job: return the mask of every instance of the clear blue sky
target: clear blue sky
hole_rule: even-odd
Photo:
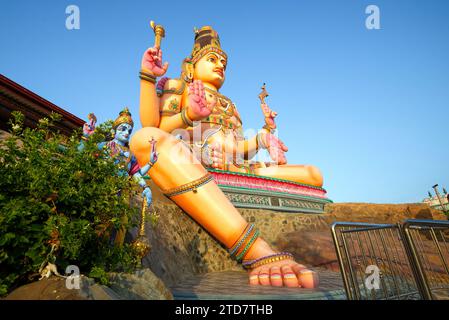
[[[0,5],[0,72],[8,77],[81,118],[94,111],[101,122],[115,117],[124,106],[129,106],[137,121],[139,87],[138,74],[142,52],[155,41],[148,24],[151,19],[165,26],[167,35],[163,42],[164,60],[171,62],[167,76],[178,77],[182,59],[190,53],[193,42],[193,27],[211,25],[219,32],[223,48],[229,55],[227,80],[221,91],[237,104],[246,128],[260,128],[263,123],[257,96],[262,83],[266,82],[270,96],[267,101],[279,114],[277,119],[280,136],[291,150],[287,154],[289,163],[316,165],[322,169],[329,197],[337,202],[364,202],[387,203],[420,202],[435,183],[449,187],[449,150],[448,146],[449,90],[449,1],[401,1],[358,0],[335,1],[109,1],[22,1],[2,1]],[[69,31],[65,28],[66,7],[71,4],[79,5],[81,13],[81,29]],[[365,9],[370,3],[380,7],[381,30],[365,29]]]

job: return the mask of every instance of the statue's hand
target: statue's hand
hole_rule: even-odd
[[[188,116],[191,120],[196,121],[202,120],[210,115],[212,111],[208,105],[206,99],[205,94],[205,90],[202,81],[198,80],[194,80],[189,86],[188,98],[189,98]]]
[[[147,49],[144,54],[142,59],[141,68],[149,72],[155,76],[155,77],[159,77],[165,74],[168,68],[168,61],[163,64],[162,63],[162,51],[160,48],[156,48],[152,47],[152,48]]]
[[[158,152],[153,151],[152,153],[151,151],[150,158],[149,162],[152,164],[150,165],[154,165],[157,162],[159,154]]]
[[[125,152],[121,151],[120,150],[120,155],[126,157],[127,159],[130,155],[130,152],[128,151],[123,151]]]
[[[146,198],[147,202],[147,206],[149,207],[151,205],[152,201],[152,195],[151,191],[149,187],[145,187],[143,192],[142,195],[143,196]]]
[[[211,167],[215,169],[223,169],[224,167],[224,162],[222,149],[221,145],[217,142],[215,142],[202,149],[202,152],[201,157],[202,161],[206,166]]]
[[[157,82],[156,89],[157,94],[160,96],[162,95],[166,82],[170,79],[167,77],[163,77]]]
[[[282,141],[272,134],[270,133],[264,133],[262,139],[263,143],[263,147],[268,150],[269,153],[272,160],[278,164],[281,165],[287,164],[287,160],[285,154],[288,150],[288,149]]]
[[[275,118],[277,116],[277,112],[271,110],[267,104],[263,103],[261,106],[265,118],[265,122],[267,127],[272,130],[276,129]]]
[[[89,114],[89,121],[84,124],[83,127],[83,136],[87,138],[88,137],[94,133],[96,125],[96,118],[93,114]]]
[[[151,147],[150,158],[149,162],[152,166],[153,165],[157,162],[159,153],[157,152],[156,151],[156,140],[152,137],[151,141],[150,139]]]

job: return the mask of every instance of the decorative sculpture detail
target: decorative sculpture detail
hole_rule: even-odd
[[[142,195],[144,199],[143,204],[140,230],[144,230],[145,216],[145,207],[151,205],[152,201],[152,194],[150,189],[146,183],[144,177],[158,160],[158,154],[156,151],[156,142],[153,137],[149,142],[151,146],[149,157],[149,161],[140,167],[136,159],[129,149],[129,141],[134,125],[131,114],[126,107],[119,115],[113,124],[113,139],[110,141],[105,141],[98,144],[98,148],[103,151],[105,156],[113,158],[115,163],[119,168],[119,175],[129,175],[143,188]],[[142,257],[147,254],[150,248],[149,242],[144,233],[139,232],[139,236],[133,243]],[[96,119],[95,115],[92,113],[88,115],[89,121],[83,127],[83,140],[86,140],[95,131]],[[123,243],[125,234],[123,230],[119,230],[115,239],[115,244],[120,245]],[[83,149],[83,143],[80,143],[80,149]]]
[[[294,261],[290,253],[276,253],[260,236],[256,226],[247,222],[222,192],[206,169],[211,168],[277,178],[322,187],[322,177],[318,169],[312,166],[288,165],[284,154],[288,149],[272,132],[276,127],[274,120],[276,114],[265,104],[266,90],[261,93],[261,104],[265,119],[265,127],[250,139],[244,139],[242,122],[234,102],[219,92],[224,82],[228,55],[222,50],[217,32],[207,25],[195,31],[195,40],[191,56],[183,60],[181,78],[175,79],[162,78],[158,84],[156,78],[165,75],[169,63],[162,63],[162,51],[157,45],[145,51],[142,59],[140,75],[140,119],[143,127],[131,138],[130,147],[140,165],[148,163],[151,147],[147,137],[155,136],[161,160],[156,163],[149,174],[154,182],[170,198],[227,248],[231,256],[250,270],[249,278],[250,284],[297,287],[301,286],[310,288],[318,284],[317,274]],[[266,149],[274,162],[264,163],[250,161],[260,149]]]

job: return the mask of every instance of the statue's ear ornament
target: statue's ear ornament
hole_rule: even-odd
[[[190,59],[189,58],[185,58],[182,65],[182,71],[181,76],[184,81],[188,83],[190,83],[193,81],[194,67]]]

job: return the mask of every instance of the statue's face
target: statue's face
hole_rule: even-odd
[[[194,69],[194,80],[200,80],[204,82],[209,83],[213,85],[218,89],[223,85],[225,78],[225,73],[227,61],[224,57],[216,53],[209,53],[204,56],[195,64]]]
[[[123,143],[128,143],[130,138],[131,133],[133,128],[130,124],[124,123],[122,124],[120,124],[116,129],[115,135],[115,139]]]

